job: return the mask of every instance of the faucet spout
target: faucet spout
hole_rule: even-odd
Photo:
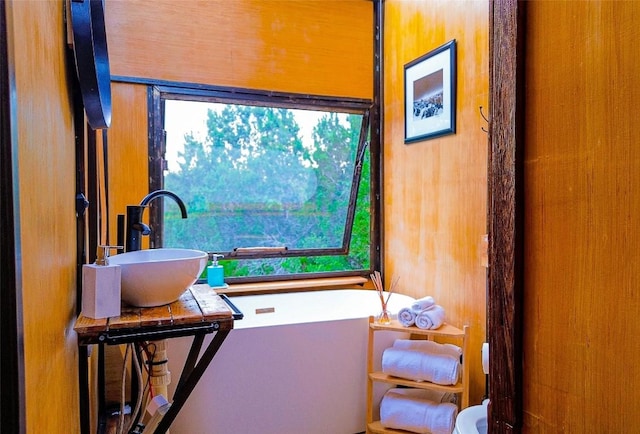
[[[142,222],[143,213],[151,201],[159,197],[170,197],[177,203],[180,208],[183,219],[187,218],[187,211],[184,202],[173,192],[166,190],[157,190],[150,193],[144,197],[139,205],[131,205],[127,206],[126,226],[126,241],[125,243],[126,251],[135,251],[141,249],[141,236],[150,234],[151,228]]]
[[[166,190],[157,190],[150,193],[141,200],[140,206],[146,206],[153,200],[158,197],[169,197],[173,199],[177,203],[180,208],[183,220],[187,218],[187,211],[185,205],[181,199],[174,193],[170,191]]]

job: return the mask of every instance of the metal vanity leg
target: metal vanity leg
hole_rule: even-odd
[[[205,337],[205,334],[198,334],[194,336],[192,344],[186,360],[180,377],[175,390],[180,390],[187,378],[193,370],[194,366],[198,359],[201,347]]]
[[[223,330],[217,332],[203,354],[199,361],[194,365],[197,354],[202,343],[201,339],[198,340],[198,335],[194,336],[194,341],[177,387],[174,393],[174,398],[171,406],[155,430],[155,434],[165,434],[170,427],[174,420],[200,379],[227,336],[231,330]],[[193,369],[187,372],[188,364],[192,365]],[[198,350],[194,350],[194,346],[198,346]]]
[[[90,419],[90,411],[89,404],[90,400],[89,383],[89,358],[87,346],[79,346],[79,371],[78,371],[80,380],[79,383],[79,393],[80,401],[79,399],[80,413],[80,428],[82,434],[90,434],[91,430]]]

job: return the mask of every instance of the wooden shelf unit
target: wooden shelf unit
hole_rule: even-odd
[[[376,323],[372,315],[369,320],[367,368],[368,377],[367,386],[367,433],[384,434],[406,434],[406,431],[385,428],[379,421],[374,421],[373,408],[373,386],[375,382],[379,382],[416,388],[434,390],[459,394],[458,406],[460,411],[468,406],[469,400],[469,363],[468,356],[469,326],[465,326],[461,329],[444,323],[440,328],[433,330],[424,330],[415,326],[405,327],[396,320],[392,320],[390,324],[382,324]],[[440,385],[424,381],[418,382],[388,375],[380,371],[374,371],[374,346],[375,332],[382,330],[405,333],[409,333],[412,339],[418,337],[438,342],[446,338],[456,340],[461,344],[462,354],[462,374],[460,380],[457,384],[448,386]]]

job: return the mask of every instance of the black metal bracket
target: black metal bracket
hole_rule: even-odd
[[[241,320],[245,317],[244,316],[243,312],[236,306],[231,301],[226,295],[222,294],[218,294],[221,299],[230,307],[233,312],[232,316],[234,320]]]
[[[175,326],[159,327],[145,331],[141,331],[138,329],[133,329],[128,332],[125,330],[119,330],[115,333],[108,331],[99,334],[98,339],[99,343],[105,343],[111,345],[115,345],[139,341],[164,339],[187,336],[202,333],[207,334],[215,332],[220,329],[220,324],[216,322],[211,323],[205,323],[201,325],[194,325],[177,328]]]
[[[76,196],[76,214],[78,218],[83,218],[86,210],[89,206],[89,201],[88,201],[83,193],[78,193]]]
[[[212,340],[198,361],[196,360],[204,339],[204,334],[195,335],[177,387],[174,393],[174,398],[171,406],[160,422],[154,433],[157,434],[164,434],[168,430],[212,360],[231,330],[220,330],[214,336]]]

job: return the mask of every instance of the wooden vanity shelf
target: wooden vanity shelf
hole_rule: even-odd
[[[76,321],[74,328],[78,336],[78,345],[82,348],[81,359],[86,359],[86,366],[81,369],[84,377],[80,385],[82,396],[89,397],[88,362],[88,353],[86,347],[94,344],[109,345],[192,336],[192,344],[173,395],[172,405],[155,429],[153,434],[165,434],[169,428],[233,327],[235,319],[242,319],[243,315],[224,295],[219,295],[207,285],[194,285],[185,291],[176,302],[162,306],[142,308],[138,307],[123,306],[120,316],[101,319],[93,319],[80,315]],[[214,337],[202,352],[205,335],[215,333]],[[90,427],[85,425],[82,430],[82,434],[89,434]],[[88,414],[81,417],[89,418]]]
[[[396,385],[454,393],[458,394],[459,398],[458,403],[459,411],[469,406],[469,361],[467,355],[469,335],[469,325],[462,329],[446,324],[435,330],[424,330],[415,326],[405,327],[396,320],[392,320],[390,324],[382,324],[376,323],[372,315],[369,320],[367,368],[368,377],[367,388],[367,434],[389,433],[406,434],[408,431],[384,428],[379,420],[374,420],[373,384],[379,382]],[[454,340],[458,342],[462,349],[462,372],[460,381],[456,385],[444,386],[424,381],[418,382],[388,375],[380,371],[374,371],[374,346],[375,332],[382,330],[405,333],[409,333],[412,339],[426,339],[438,342]]]

